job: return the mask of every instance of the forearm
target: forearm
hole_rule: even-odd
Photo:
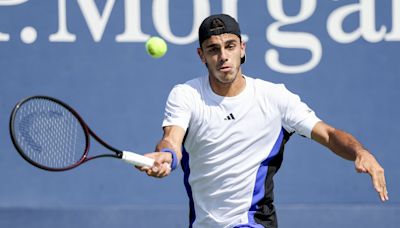
[[[164,131],[163,136],[156,146],[156,151],[161,151],[164,149],[170,149],[174,151],[176,153],[178,161],[180,161],[182,157],[182,151],[181,151],[183,140],[185,134],[185,130],[177,126],[168,126],[163,128]]]
[[[156,146],[156,150],[154,151],[161,151],[164,149],[170,149],[176,152],[176,153],[178,160],[179,161],[180,161],[182,157],[181,146],[180,146],[175,142],[172,140],[168,138],[163,137]]]
[[[369,152],[361,145],[362,144],[358,141],[351,135],[350,134],[338,129],[333,129],[329,134],[329,138],[327,147],[332,151],[343,158],[347,159],[348,160],[354,161],[360,153],[362,153]]]
[[[377,161],[374,156],[370,153],[351,135],[345,132],[328,125],[321,121],[316,124],[313,129],[311,135],[312,139],[316,141],[325,146],[335,153],[343,158],[354,161],[357,172],[367,173],[371,176],[373,184],[376,190],[379,194],[381,200],[384,201],[389,200],[388,195],[384,173],[384,169],[382,167]]]
[[[336,154],[345,159],[349,160],[354,161],[359,154],[368,152],[357,139],[356,139],[350,134],[338,129],[336,129],[322,122],[317,123],[313,130],[312,134],[312,138],[316,141],[328,148]]]

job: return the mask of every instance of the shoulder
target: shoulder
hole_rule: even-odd
[[[183,83],[175,85],[171,90],[168,97],[168,101],[172,101],[176,103],[181,103],[181,104],[185,103],[188,105],[196,100],[202,99],[201,98],[201,93],[203,86],[204,82],[204,78],[202,77],[197,77],[199,78],[195,78]]]
[[[195,78],[180,84],[178,84],[173,87],[171,92],[183,94],[194,94],[199,93],[199,92],[203,86],[204,81],[204,77],[197,77],[199,78]]]
[[[254,78],[246,76],[245,76],[247,81],[249,81],[253,86],[256,91],[257,94],[261,94],[270,97],[278,98],[282,96],[282,95],[286,95],[289,91],[284,84],[280,83],[275,83],[271,82],[258,78]]]

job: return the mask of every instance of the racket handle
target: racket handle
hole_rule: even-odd
[[[131,152],[127,151],[123,151],[122,158],[125,162],[138,166],[143,166],[152,167],[154,163],[154,159],[141,155]]]

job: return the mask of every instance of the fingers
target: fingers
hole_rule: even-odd
[[[356,165],[356,172],[361,173],[367,173],[367,169],[366,169],[363,167],[357,167]]]
[[[384,172],[383,168],[379,168],[370,174],[373,182],[374,187],[378,194],[382,202],[389,200],[386,182],[385,179]]]
[[[143,172],[144,172],[149,176],[160,178],[167,176],[171,173],[171,154],[169,153],[159,152],[157,152],[144,155],[153,158],[155,161],[152,167],[135,167],[138,169]]]
[[[171,173],[171,169],[169,164],[164,162],[165,163],[158,163],[158,162],[154,164],[153,167],[147,169],[146,174],[153,177],[160,178],[167,176]]]
[[[357,172],[362,173],[368,173],[371,177],[373,184],[374,187],[378,194],[381,201],[384,202],[388,200],[389,200],[386,182],[384,172],[384,170],[377,161],[374,157],[373,155],[368,153],[363,156],[355,161],[355,167]]]

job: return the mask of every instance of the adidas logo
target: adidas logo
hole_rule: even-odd
[[[225,120],[234,120],[235,118],[231,112],[226,118],[223,119]]]

